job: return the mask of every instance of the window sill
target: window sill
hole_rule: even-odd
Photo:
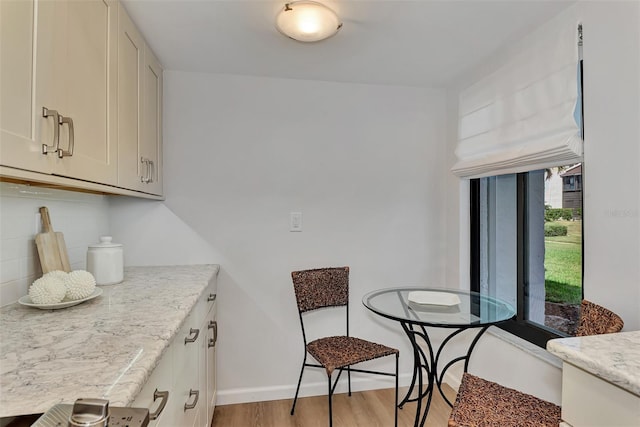
[[[557,368],[562,369],[562,360],[544,349],[521,338],[502,329],[492,326],[486,331],[497,338],[502,340],[539,359]]]

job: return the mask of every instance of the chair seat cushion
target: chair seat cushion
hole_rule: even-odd
[[[463,377],[448,425],[450,427],[524,427],[528,426],[543,427],[550,426],[557,427],[561,420],[561,407],[538,398],[481,378],[465,373]]]
[[[397,349],[392,348],[379,344],[354,337],[342,336],[333,336],[317,339],[307,344],[307,350],[326,370],[329,376],[334,370],[362,362],[398,353]]]

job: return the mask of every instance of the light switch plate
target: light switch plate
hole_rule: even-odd
[[[302,230],[302,213],[300,212],[291,212],[290,215],[290,231],[293,232],[301,232]]]

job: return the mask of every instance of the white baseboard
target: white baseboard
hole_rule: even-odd
[[[444,383],[445,383],[452,387],[456,392],[459,388],[461,379],[461,375],[457,375],[449,369],[445,374],[444,379]]]
[[[216,405],[222,405],[288,399],[294,398],[296,384],[292,385],[273,386],[265,387],[241,388],[222,390],[218,390],[217,400]],[[368,376],[359,378],[352,374],[351,384],[352,386],[352,391],[360,391],[391,388],[395,387],[393,378],[387,377],[374,377]],[[304,383],[304,377],[300,388],[299,397],[316,396],[326,395],[328,386],[326,382]],[[348,389],[346,378],[342,376],[336,388],[336,393],[346,393]],[[401,387],[410,385],[411,379],[411,374],[399,374],[399,386]]]

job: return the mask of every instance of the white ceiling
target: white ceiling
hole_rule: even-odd
[[[274,27],[275,17],[285,0],[123,0],[125,6],[166,69],[190,71],[344,82],[432,87],[443,87],[465,71],[511,40],[515,40],[573,3],[568,1],[516,0],[491,1],[481,0],[416,0],[412,1],[330,0],[323,1],[338,13],[345,25],[336,36],[318,43],[304,44],[284,37]]]

